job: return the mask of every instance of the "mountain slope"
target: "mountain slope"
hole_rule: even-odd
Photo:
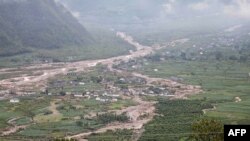
[[[78,21],[62,6],[56,3],[52,0],[0,0],[0,50],[1,48],[0,56],[7,56],[14,55],[26,52],[31,52],[35,49],[56,49],[65,47],[70,46],[85,46],[93,43],[93,39],[90,35]]]
[[[89,33],[84,27],[61,3],[55,2],[57,0],[0,0],[0,67],[6,67],[24,65],[34,63],[41,63],[51,61],[57,62],[60,61],[73,61],[91,59],[101,59],[115,56],[129,53],[129,50],[135,49],[131,45],[116,36],[115,32],[101,29],[92,29],[88,26]]]

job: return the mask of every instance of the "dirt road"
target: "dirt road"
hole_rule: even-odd
[[[48,109],[49,110],[51,111],[53,115],[60,115],[61,114],[57,109],[57,107],[56,103],[62,100],[59,99],[54,101],[53,101],[49,104],[51,104]]]

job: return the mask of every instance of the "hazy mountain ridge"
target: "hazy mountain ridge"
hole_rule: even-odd
[[[49,0],[0,0],[0,26],[1,24],[0,33],[0,46],[1,50],[0,56],[8,56],[26,52],[31,52],[34,48],[45,49],[51,49],[64,47],[71,46],[84,46],[89,44],[93,42],[92,38],[82,25],[61,5]]]
[[[217,27],[221,28],[224,24],[226,28],[226,26],[230,26],[250,21],[247,17],[242,15],[246,10],[250,4],[246,1],[240,2],[236,0],[214,0],[210,1],[206,0],[188,0],[190,1],[182,0],[110,0],[106,1],[100,0],[91,1],[87,0],[59,0],[59,2],[63,3],[67,8],[71,10],[75,13],[77,13],[79,19],[82,23],[87,24],[107,27],[128,32],[136,30],[136,33],[140,32],[144,32],[149,30],[150,33],[158,31],[163,32],[161,31],[169,32],[169,30],[175,29],[184,30],[188,29],[193,30],[193,27],[198,27],[202,29],[205,29],[213,26],[214,30],[218,30]]]

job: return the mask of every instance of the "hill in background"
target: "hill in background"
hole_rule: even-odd
[[[98,36],[93,37],[64,6],[52,0],[0,0],[0,58],[1,56],[0,67],[2,62],[10,62],[18,64],[23,63],[28,63],[39,60],[69,61],[73,60],[90,59],[110,57],[119,54],[127,53],[131,47],[124,42],[114,36],[98,34]]]

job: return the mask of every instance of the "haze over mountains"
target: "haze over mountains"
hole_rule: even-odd
[[[123,31],[127,32],[140,42],[146,44],[149,42],[145,40],[151,39],[155,41],[160,40],[169,40],[191,36],[198,33],[205,34],[217,32],[236,25],[248,25],[250,18],[250,1],[244,0],[97,0],[93,1],[87,0],[57,0],[64,4],[84,25],[99,26],[111,29]]]
[[[61,61],[102,58],[128,53],[128,50],[133,48],[115,36],[115,31],[123,31],[132,35],[135,39],[144,44],[152,45],[151,39],[155,42],[168,41],[173,39],[184,38],[198,33],[204,34],[221,31],[234,26],[240,25],[245,29],[249,23],[250,18],[249,16],[250,2],[246,0],[191,0],[189,1],[181,0],[97,0],[93,1],[89,0],[0,0],[0,57],[9,57],[15,55],[21,55],[25,53],[31,53],[30,57],[15,58],[14,63],[24,59],[28,62],[32,62],[35,58],[50,58]],[[3,61],[13,61],[11,57]]]
[[[250,5],[249,1],[245,0],[181,0],[106,0],[108,1],[98,0],[93,1],[85,0],[57,0],[63,3],[68,8],[72,10],[79,19],[84,19],[84,23],[107,24],[104,26],[116,26],[116,28],[121,27],[130,27],[138,25],[143,26],[153,26],[165,24],[169,25],[172,23],[176,23],[185,21],[185,23],[189,23],[194,22],[205,25],[217,22],[216,24],[226,23],[226,21],[230,21],[230,23],[236,22],[240,20],[243,21],[249,20],[248,9],[250,9]]]

